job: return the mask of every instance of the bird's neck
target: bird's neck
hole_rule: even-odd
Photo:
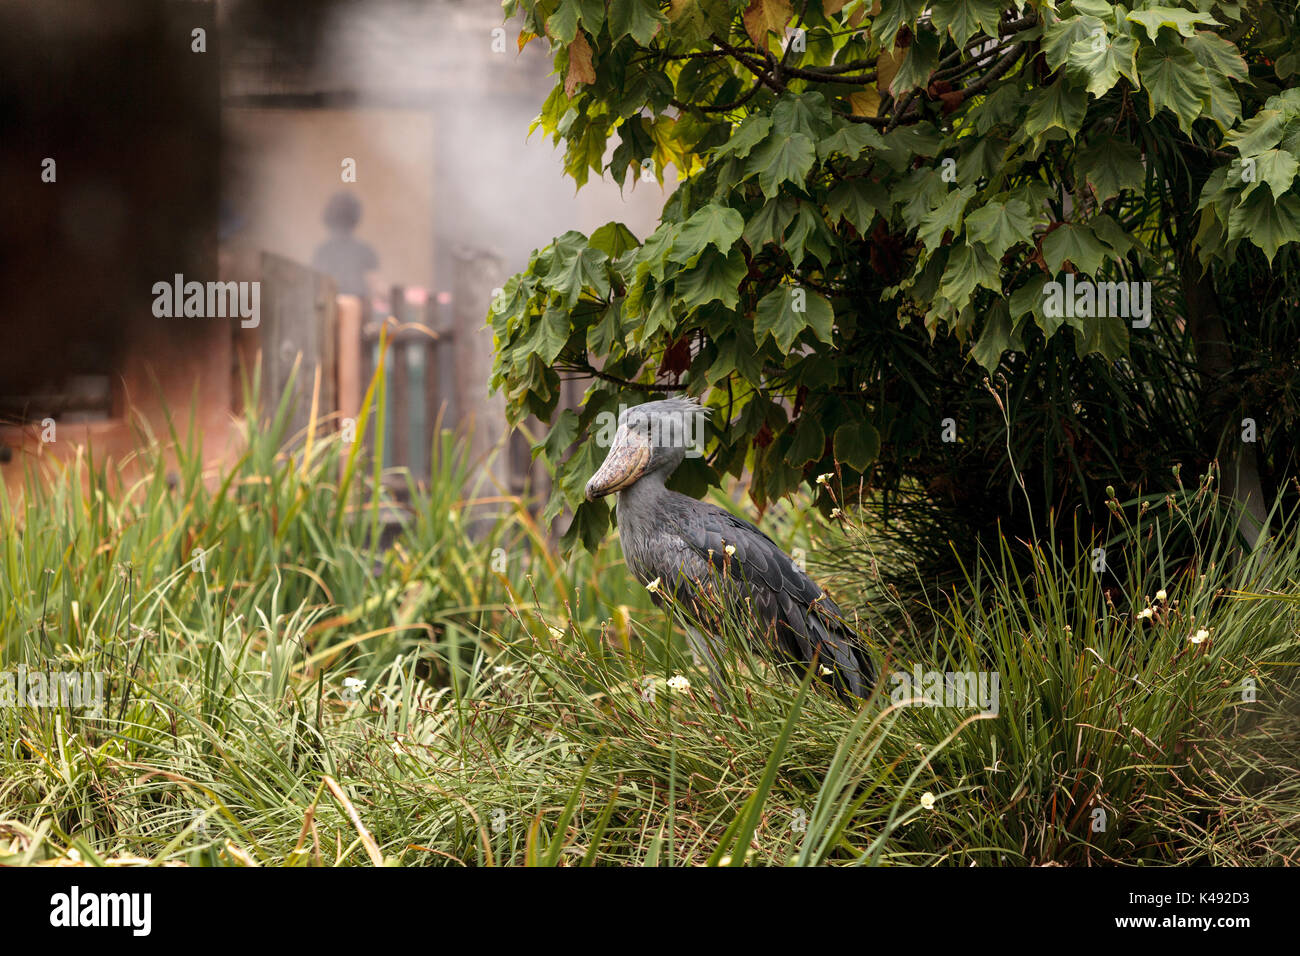
[[[617,493],[616,506],[618,530],[624,556],[633,575],[644,584],[657,575],[655,543],[666,530],[664,524],[671,516],[671,509],[666,507],[664,499],[673,494],[666,489],[664,483],[667,475],[660,470],[644,475],[632,485]]]
[[[635,516],[653,517],[656,511],[653,505],[667,493],[665,482],[668,476],[663,469],[647,473],[630,486],[617,493],[617,511],[620,523]]]

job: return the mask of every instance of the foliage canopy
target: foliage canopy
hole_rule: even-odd
[[[696,488],[750,468],[756,502],[770,501],[838,467],[848,487],[860,476],[886,491],[912,485],[959,508],[1000,493],[1013,508],[1013,466],[1029,473],[1033,507],[1098,506],[1102,481],[1136,489],[1175,460],[1198,466],[1224,452],[1237,411],[1269,412],[1262,458],[1241,459],[1246,486],[1289,467],[1294,408],[1290,376],[1245,390],[1249,362],[1292,366],[1293,341],[1271,342],[1296,299],[1286,277],[1300,239],[1300,90],[1296,83],[1296,11],[1282,4],[1049,2],[1016,5],[982,0],[608,0],[506,0],[506,14],[521,16],[519,43],[550,42],[558,79],[534,124],[564,147],[566,172],[581,186],[593,172],[624,184],[663,178],[670,163],[681,177],[656,230],[641,241],[619,222],[559,237],[508,282],[489,313],[498,347],[494,386],[504,390],[513,416],[554,417],[562,377],[594,378],[583,410],[562,410],[536,451],[557,465],[559,479],[547,518],[575,507],[569,538],[593,545],[607,529],[607,506],[581,500],[600,451],[582,440],[601,412],[682,388],[716,408],[709,457],[687,465],[677,481]],[[1152,283],[1152,323],[1052,308],[1049,283],[1067,277]]]

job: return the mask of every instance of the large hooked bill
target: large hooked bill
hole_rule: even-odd
[[[592,501],[630,486],[644,474],[651,457],[651,446],[646,439],[623,425],[619,427],[612,446],[604,462],[588,482],[585,491],[587,500]]]

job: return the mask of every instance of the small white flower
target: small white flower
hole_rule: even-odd
[[[494,674],[501,676],[507,676],[512,674],[515,672],[515,668],[511,665],[500,665],[494,667]]]
[[[833,672],[830,668],[821,664],[819,672],[821,676],[832,676]]]
[[[558,640],[563,639],[565,632],[562,630],[553,626],[548,625],[549,632],[553,639]]]
[[[833,473],[823,473],[818,476],[816,480],[817,484],[825,486],[829,484],[829,482],[833,476]]]
[[[652,593],[659,593],[661,582],[661,578],[657,577],[646,585],[647,590]]]
[[[1154,608],[1148,607],[1137,613],[1137,617],[1140,619],[1148,619],[1152,617],[1154,613]]]
[[[934,796],[931,792],[927,791],[921,795],[920,800],[921,807],[926,810],[933,810],[936,801]]]
[[[365,688],[365,681],[354,677],[345,677],[343,681],[343,685],[346,690],[353,691],[359,691]]]
[[[667,686],[672,692],[683,693],[689,691],[691,685],[689,679],[682,675],[675,675],[667,681]]]
[[[1210,632],[1205,629],[1198,629],[1194,635],[1189,639],[1192,644],[1198,645],[1202,643],[1210,637]]]
[[[729,556],[734,556],[736,552],[735,546],[729,544],[724,547],[725,553]]]
[[[1167,594],[1166,590],[1162,588],[1156,592],[1155,600],[1163,602],[1167,600]]]
[[[836,507],[831,510],[830,515],[831,519],[837,519],[842,517],[843,513],[840,508]]]

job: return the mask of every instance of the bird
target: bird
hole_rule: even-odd
[[[665,483],[682,462],[706,408],[691,398],[669,398],[622,409],[606,458],[585,486],[585,498],[591,502],[615,493],[615,513],[625,561],[635,578],[649,589],[657,607],[676,601],[696,609],[719,606],[717,601],[700,600],[718,580],[756,617],[770,644],[759,653],[774,651],[779,658],[816,667],[816,675],[843,699],[868,698],[872,685],[872,666],[863,644],[835,602],[768,536],[751,523],[722,508],[665,488]],[[707,669],[715,689],[724,690],[720,662],[723,645],[716,620],[707,635],[689,624],[686,630],[694,658]]]

